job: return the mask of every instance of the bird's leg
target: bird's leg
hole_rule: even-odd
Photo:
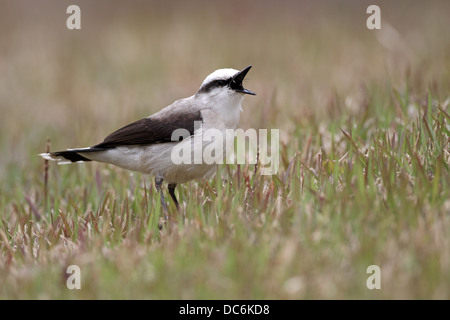
[[[168,185],[168,190],[170,195],[176,206],[177,210],[179,210],[179,204],[175,194],[176,183],[173,183]]]
[[[167,207],[162,190],[162,186],[163,178],[155,178],[155,185],[158,193],[160,193],[161,204],[164,212],[164,217],[167,222],[168,219],[168,211]]]

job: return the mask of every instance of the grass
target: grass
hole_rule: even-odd
[[[441,31],[448,29],[448,2],[382,2],[382,31],[370,31],[365,28],[367,3],[344,2],[344,10],[336,11],[333,2],[280,4],[244,2],[236,10],[236,3],[208,5],[196,2],[182,8],[138,1],[127,8],[116,2],[108,12],[82,1],[82,30],[77,33],[64,29],[66,4],[49,1],[40,5],[47,18],[34,17],[31,9],[10,1],[0,15],[0,47],[0,73],[4,75],[0,80],[0,147],[0,299],[416,299],[450,299],[450,151],[449,36]],[[222,165],[213,179],[188,183],[176,187],[183,211],[178,214],[170,201],[171,222],[162,230],[157,229],[162,210],[151,178],[98,163],[64,166],[49,164],[46,183],[44,162],[35,155],[45,150],[49,136],[52,150],[95,144],[117,127],[152,113],[176,99],[193,93],[211,70],[226,66],[240,68],[253,63],[246,86],[259,94],[255,97],[247,97],[241,119],[241,128],[280,128],[280,169],[276,175],[265,176],[253,165]],[[82,290],[67,290],[65,269],[73,263],[81,267]],[[381,290],[370,290],[366,288],[367,266],[378,265],[381,271]]]

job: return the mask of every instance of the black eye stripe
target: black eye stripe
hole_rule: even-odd
[[[236,83],[234,79],[230,82],[230,87],[233,89],[238,89],[243,86],[240,86]]]
[[[221,87],[227,85],[230,81],[232,79],[223,80],[225,79],[217,79],[219,80],[214,80],[212,81],[207,85],[211,85],[211,87]]]
[[[220,86],[224,86],[230,81],[224,80],[216,80],[217,85]]]
[[[207,83],[200,88],[199,92],[207,92],[213,89],[213,88],[222,87],[223,87],[229,84],[232,79],[233,78],[228,78],[230,79],[219,79],[213,80]]]

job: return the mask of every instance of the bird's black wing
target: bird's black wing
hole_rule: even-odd
[[[142,119],[127,125],[107,136],[104,141],[92,147],[93,148],[105,149],[128,145],[145,145],[168,142],[172,142],[172,134],[177,129],[185,129],[192,135],[193,135],[195,127],[194,121],[202,121],[201,111],[189,112],[173,113],[169,116],[161,118],[151,117]]]

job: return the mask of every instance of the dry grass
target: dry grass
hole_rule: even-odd
[[[65,28],[66,10],[71,1],[3,1],[0,17],[0,195],[0,298],[100,298],[203,299],[210,298],[276,299],[365,298],[448,299],[450,295],[450,217],[449,166],[450,40],[447,2],[381,1],[382,31],[370,31],[365,27],[367,2],[272,2],[268,1],[161,3],[134,0],[133,5],[107,1],[77,1],[82,11],[82,31],[70,31]],[[205,76],[219,67],[240,68],[253,64],[245,85],[259,96],[246,98],[240,127],[281,129],[280,171],[275,176],[254,175],[255,166],[222,166],[214,180],[189,183],[177,188],[184,212],[178,216],[170,205],[173,221],[161,232],[157,229],[160,206],[150,178],[100,164],[50,166],[46,196],[43,161],[35,155],[45,150],[47,138],[51,138],[52,149],[92,145],[119,126],[153,113],[174,100],[194,93]],[[82,267],[82,290],[67,290],[65,270],[70,263]],[[366,267],[373,264],[381,266],[382,290],[366,289]]]

